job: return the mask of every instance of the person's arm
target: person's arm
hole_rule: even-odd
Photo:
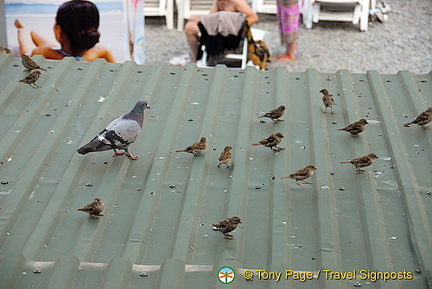
[[[258,16],[257,15],[251,8],[245,0],[231,0],[231,1],[235,6],[237,11],[242,13],[246,15],[246,21],[247,21],[249,25],[251,25],[258,22],[259,20]]]

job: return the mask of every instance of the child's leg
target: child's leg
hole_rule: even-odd
[[[38,32],[34,31],[30,31],[23,26],[19,20],[15,20],[15,26],[18,30],[18,40],[20,48],[20,54],[24,54],[32,50],[37,47],[44,46],[58,46],[58,44],[54,42],[45,36]]]
[[[31,36],[34,43],[35,43],[37,47],[46,46],[52,47],[55,46],[59,46],[59,44],[55,42],[54,42],[47,37],[36,31],[31,31]]]
[[[24,54],[36,48],[36,46],[32,39],[30,32],[30,31],[25,28],[18,20],[15,20],[14,25],[15,23],[15,26],[18,30],[18,41],[20,49],[20,54]]]

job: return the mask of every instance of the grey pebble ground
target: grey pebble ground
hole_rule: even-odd
[[[388,15],[389,19],[386,23],[376,22],[369,22],[368,32],[360,32],[359,28],[351,23],[345,22],[322,22],[313,25],[313,29],[307,29],[302,25],[299,32],[296,56],[296,61],[285,63],[275,62],[268,64],[268,69],[283,66],[289,71],[304,71],[310,68],[314,68],[323,73],[334,73],[340,70],[345,69],[352,73],[364,73],[369,70],[375,70],[383,74],[393,74],[403,70],[407,70],[414,74],[428,74],[432,68],[432,0],[416,0],[412,1],[396,0],[385,1],[392,8]],[[168,62],[174,57],[190,53],[183,32],[166,28],[164,18],[147,18],[145,23],[146,51],[146,64],[152,65],[157,62]],[[271,41],[268,45],[273,56],[282,53],[285,49],[280,43],[276,15],[259,14],[260,22],[253,27],[271,32]]]

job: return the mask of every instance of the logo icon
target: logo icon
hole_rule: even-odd
[[[221,267],[218,272],[218,278],[221,283],[225,284],[229,284],[233,282],[235,278],[235,272],[231,267],[225,266],[223,267]]]

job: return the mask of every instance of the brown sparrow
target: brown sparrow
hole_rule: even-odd
[[[360,119],[360,120],[348,125],[349,126],[343,127],[345,128],[338,129],[338,131],[342,131],[341,130],[349,132],[353,137],[358,137],[358,135],[366,129],[366,124],[368,124],[368,121],[365,119]]]
[[[82,208],[77,209],[78,211],[82,211],[87,213],[93,218],[98,218],[98,216],[102,216],[104,215],[100,213],[104,210],[104,202],[98,197],[96,197],[93,202],[92,202],[88,204]]]
[[[305,181],[305,180],[313,175],[315,170],[317,170],[317,168],[312,164],[308,164],[308,165],[303,168],[302,168],[287,176],[281,178],[281,179],[290,178],[295,180],[297,185],[298,185],[303,188],[305,188],[298,182],[301,181],[302,181],[303,184],[312,184],[310,183]]]
[[[207,146],[206,142],[207,138],[205,137],[201,137],[200,141],[193,144],[189,146],[182,150],[178,150],[175,152],[185,152],[193,154],[195,156],[199,156],[205,150]]]
[[[46,71],[46,69],[42,68],[34,61],[28,56],[26,54],[22,54],[21,57],[22,63],[24,67],[28,70],[36,70],[38,69]]]
[[[30,86],[34,88],[39,88],[40,86],[35,83],[37,81],[41,74],[41,72],[37,70],[36,70],[32,72],[24,78],[18,81],[31,85]]]
[[[332,110],[333,105],[336,105],[332,96],[333,95],[330,95],[327,89],[323,89],[319,92],[323,93],[322,100],[325,106],[325,110],[324,113],[326,113],[328,107],[332,108],[331,109],[331,114],[334,114],[333,109]]]
[[[432,121],[432,107],[429,107],[428,109],[417,116],[412,122],[404,124],[405,127],[409,127],[412,124],[416,124],[420,126],[421,126],[421,128],[426,130],[429,129],[429,126],[427,126],[428,123]]]
[[[220,232],[223,233],[225,239],[229,239],[232,240],[233,238],[233,236],[229,234],[228,233],[236,229],[238,224],[241,223],[242,223],[240,218],[236,216],[232,216],[234,217],[226,218],[217,223],[211,225],[217,228],[215,229]]]
[[[231,151],[232,147],[230,146],[226,146],[223,151],[222,151],[218,160],[219,162],[218,167],[219,169],[221,165],[226,165],[228,169],[229,168],[229,164],[231,161],[232,155]]]
[[[359,168],[366,167],[372,165],[375,160],[379,158],[376,154],[372,153],[369,153],[369,154],[355,158],[355,159],[348,161],[344,161],[340,162],[341,164],[350,163],[355,166],[356,170],[356,173],[360,173],[365,171]]]
[[[264,117],[270,118],[274,123],[279,122],[284,120],[280,120],[279,118],[283,116],[284,113],[286,108],[284,105],[280,105],[279,107],[269,111],[266,113],[260,116],[259,117],[259,118]]]
[[[285,149],[282,147],[278,147],[278,145],[282,140],[283,137],[284,139],[284,135],[282,133],[278,132],[276,133],[271,135],[264,139],[263,139],[258,143],[254,143],[251,145],[255,146],[262,145],[266,147],[268,147],[274,151],[278,152],[279,151]]]

